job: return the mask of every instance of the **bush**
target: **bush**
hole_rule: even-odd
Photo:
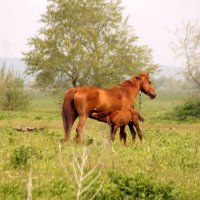
[[[157,199],[162,200],[172,200],[179,199],[179,195],[175,188],[172,184],[169,183],[165,184],[158,183],[151,178],[151,177],[146,174],[142,173],[138,173],[133,176],[124,176],[114,173],[109,174],[108,180],[105,183],[103,188],[96,199],[101,200],[105,199],[114,200],[118,199],[129,200],[153,200]]]
[[[1,95],[0,102],[0,108],[3,110],[19,110],[26,109],[28,106],[30,102],[30,99],[28,95],[24,90],[24,82],[22,78],[13,71],[10,69],[6,70],[6,65],[3,65],[3,66],[0,71],[0,97]]]
[[[183,121],[187,121],[192,120],[192,121],[200,119],[200,98],[198,96],[194,95],[186,99],[185,100],[182,104],[177,106],[171,111],[164,114],[158,117],[161,119],[168,120]]]
[[[185,120],[197,118],[200,118],[200,98],[196,96],[193,96],[189,97],[189,98],[185,100],[183,104],[178,106],[174,109],[174,117],[178,120]]]
[[[29,164],[30,159],[34,156],[38,158],[41,158],[41,156],[31,147],[22,145],[22,146],[19,147],[14,149],[12,155],[10,159],[11,166],[15,168],[20,168],[27,169],[29,167],[30,163]]]

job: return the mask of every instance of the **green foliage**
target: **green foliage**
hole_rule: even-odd
[[[169,184],[162,184],[158,183],[154,180],[148,175],[143,173],[137,173],[133,176],[124,176],[120,175],[117,173],[111,173],[110,172],[109,177],[104,186],[97,199],[106,199],[113,200],[117,199],[132,200],[136,199],[139,200],[153,200],[157,199],[162,200],[172,200],[179,199],[178,194],[175,188],[172,184],[168,183]]]
[[[71,186],[67,185],[66,181],[63,180],[59,178],[55,179],[57,180],[53,180],[50,182],[45,182],[45,183],[41,185],[42,184],[36,184],[32,183],[36,186],[33,189],[33,197],[34,199],[38,198],[51,199],[74,199],[74,197],[71,193]]]
[[[172,112],[169,112],[165,114],[163,118],[168,119],[174,120],[181,121],[195,120],[200,119],[200,98],[198,96],[194,96],[189,97],[181,104],[175,107]]]
[[[22,199],[21,192],[20,184],[12,181],[8,181],[10,182],[2,183],[0,185],[0,199],[13,200],[13,197],[16,200],[20,200]]]
[[[57,180],[54,180],[50,182],[46,182],[43,184],[35,184],[34,180],[33,183],[33,189],[32,193],[33,199],[68,199],[66,200],[74,199],[74,197],[70,192],[71,187],[68,185],[67,185],[65,181],[58,178]],[[26,183],[22,189],[22,187],[21,183],[18,181],[7,181],[9,182],[1,183],[0,184],[0,199],[13,200],[13,199],[17,200],[26,199],[26,192],[27,194],[26,187]]]
[[[22,110],[27,108],[30,102],[30,99],[28,95],[24,90],[24,82],[22,78],[13,71],[10,69],[9,68],[6,72],[6,65],[3,65],[0,71],[0,97],[1,95],[0,102],[0,109],[7,110]]]
[[[86,84],[98,86],[103,86],[112,85],[122,80],[126,77],[134,74],[142,70],[154,71],[156,66],[152,61],[151,50],[146,46],[139,46],[137,43],[138,37],[133,34],[131,27],[128,26],[127,19],[124,20],[122,16],[122,9],[120,6],[120,1],[94,0],[87,0],[83,1],[75,0],[50,0],[46,13],[42,16],[41,20],[44,25],[39,31],[37,36],[30,39],[29,42],[30,50],[24,53],[24,59],[28,67],[27,73],[35,76],[39,86],[45,88],[48,86],[55,89],[66,88],[69,86],[77,86]]]
[[[30,164],[29,162],[32,157],[35,156],[41,157],[42,156],[38,155],[36,151],[31,147],[22,145],[22,146],[19,147],[14,149],[12,155],[10,159],[10,163],[14,168],[18,168],[23,169],[29,168]]]
[[[200,118],[200,98],[196,96],[192,96],[185,100],[185,102],[183,104],[175,108],[176,112],[176,115],[177,119],[182,120],[186,120],[190,118]]]

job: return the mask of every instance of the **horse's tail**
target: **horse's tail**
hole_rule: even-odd
[[[144,118],[140,115],[140,113],[138,113],[139,115],[139,120],[142,122],[144,122]]]
[[[64,97],[64,99],[62,109],[62,115],[64,131],[65,132],[64,139],[66,141],[68,141],[70,132],[73,124],[78,115],[74,105],[73,98],[74,100],[74,94],[76,93],[77,89],[75,88],[70,88],[66,93]]]

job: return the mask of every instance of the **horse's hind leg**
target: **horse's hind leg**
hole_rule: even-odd
[[[120,143],[122,140],[123,139],[125,146],[126,144],[126,138],[127,136],[125,130],[125,126],[121,126],[120,129]]]
[[[78,124],[76,128],[77,136],[76,135],[77,142],[78,144],[82,144],[83,142],[82,141],[82,137],[84,126],[86,122],[87,116],[79,116],[79,120]]]
[[[76,135],[77,142],[78,144],[82,144],[83,143],[82,138],[84,126],[86,122],[88,115],[89,112],[87,108],[87,104],[86,99],[84,95],[79,95],[78,91],[74,97],[74,104],[76,108],[79,118],[79,121],[76,128],[77,137]]]

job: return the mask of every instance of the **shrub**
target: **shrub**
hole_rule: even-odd
[[[171,111],[164,114],[158,117],[161,119],[168,120],[183,121],[196,120],[200,119],[200,98],[198,96],[194,95],[186,99],[185,100],[183,103],[177,106]]]
[[[10,159],[11,166],[15,168],[28,168],[29,166],[29,160],[34,156],[39,157],[38,153],[31,147],[26,147],[23,145],[13,150],[13,153]]]
[[[30,99],[28,95],[24,90],[24,83],[23,79],[12,70],[10,69],[6,70],[6,65],[3,65],[3,66],[0,71],[0,97],[1,95],[0,102],[0,108],[4,110],[19,110],[26,109],[30,102]]]
[[[179,195],[175,188],[172,184],[169,183],[165,184],[158,183],[149,176],[146,174],[142,173],[138,173],[133,176],[124,176],[114,173],[110,173],[108,179],[105,183],[103,188],[96,199],[102,200],[105,199],[113,200],[117,199],[130,200],[152,200],[156,199],[163,200],[172,200],[179,199]]]
[[[196,96],[193,96],[189,97],[189,98],[185,100],[183,104],[176,107],[174,111],[175,118],[178,120],[186,120],[192,118],[200,118],[200,98]]]

